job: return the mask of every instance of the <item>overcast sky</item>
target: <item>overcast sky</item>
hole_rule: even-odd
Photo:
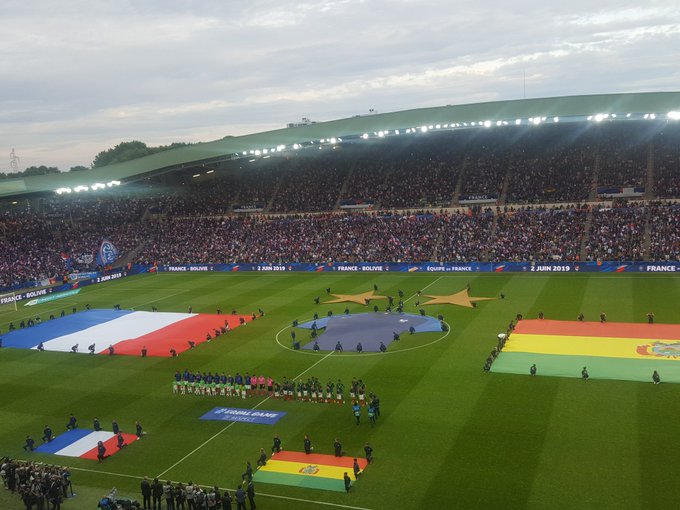
[[[125,140],[141,140],[152,146],[177,141],[195,142],[279,128],[304,116],[320,122],[365,113],[370,109],[385,112],[421,107],[522,98],[525,72],[527,98],[598,93],[680,90],[680,1],[572,0],[568,2],[500,0],[300,0],[100,1],[4,0],[1,7],[0,58],[0,172],[9,170],[9,152],[14,147],[21,160],[20,168],[44,164],[66,170],[75,165],[89,165],[97,153]]]

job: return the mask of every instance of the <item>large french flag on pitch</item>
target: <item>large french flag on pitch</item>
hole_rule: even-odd
[[[76,345],[79,353],[87,353],[90,345],[95,344],[95,354],[109,354],[109,346],[113,346],[115,354],[140,355],[142,348],[147,348],[147,356],[170,356],[171,348],[180,353],[190,348],[190,341],[197,345],[205,341],[208,332],[214,337],[214,331],[226,325],[233,329],[239,326],[241,317],[246,322],[251,320],[251,316],[152,312],[119,310],[89,310],[42,323],[32,327],[13,331],[6,334],[3,339],[3,346],[8,347],[35,349],[41,344],[46,351],[71,352]]]
[[[84,458],[93,460],[97,460],[98,448],[98,442],[102,441],[106,449],[106,456],[110,456],[120,450],[117,445],[117,437],[113,432],[105,431],[96,431],[85,429],[74,429],[58,436],[49,443],[45,443],[37,447],[35,451],[41,453],[45,453],[63,456]],[[128,434],[122,433],[126,445],[130,444],[138,439],[135,434]]]

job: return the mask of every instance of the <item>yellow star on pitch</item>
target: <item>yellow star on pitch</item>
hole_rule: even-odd
[[[331,295],[336,297],[336,299],[324,302],[324,304],[347,302],[352,302],[364,305],[368,304],[369,301],[373,300],[382,299],[386,299],[386,296],[379,296],[374,294],[374,290],[354,295],[332,294]]]
[[[470,297],[468,293],[468,289],[465,289],[457,293],[450,295],[439,296],[431,295],[427,295],[424,297],[434,298],[423,305],[444,304],[450,304],[464,307],[473,308],[475,302],[494,300],[497,298],[479,297]]]

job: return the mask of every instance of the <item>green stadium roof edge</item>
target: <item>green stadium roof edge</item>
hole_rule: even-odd
[[[536,120],[577,118],[584,120],[615,113],[619,115],[634,114],[637,118],[680,119],[680,92],[651,92],[572,96],[513,100],[426,108],[354,117],[235,137],[229,137],[216,141],[196,144],[151,155],[126,162],[93,169],[86,172],[69,172],[4,180],[0,181],[0,198],[55,191],[60,188],[75,188],[88,189],[97,184],[103,188],[109,183],[136,179],[156,173],[233,158],[258,156],[279,150],[287,151],[321,142],[336,143],[337,139],[359,137],[366,133],[371,137],[380,132],[418,128],[442,124],[446,127],[456,128],[473,124],[480,126],[498,122],[513,123],[520,118],[526,123]]]

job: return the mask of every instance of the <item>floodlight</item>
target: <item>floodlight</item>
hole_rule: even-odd
[[[435,127],[436,129],[440,129],[441,128],[441,124],[437,124]]]
[[[300,145],[296,143],[293,145],[293,149],[297,150],[298,149],[300,148]]]
[[[212,169],[208,171],[207,170],[206,174],[210,174],[214,173],[214,170]]]
[[[382,138],[383,137],[385,136],[385,132],[383,131],[379,131],[378,133],[378,137]]]
[[[428,127],[426,126],[422,126],[420,129],[422,133],[426,133],[428,131]]]
[[[401,134],[400,133],[398,129],[396,130],[395,131],[396,136],[397,135]]]
[[[650,115],[650,119],[652,119],[652,120],[656,118],[656,114],[655,113],[651,113]]]
[[[194,174],[193,177],[194,178],[200,177],[201,174],[199,172],[198,174]]]
[[[628,118],[632,117],[631,116],[631,113],[627,113],[626,116]]]
[[[553,122],[558,123],[559,121],[559,117],[555,116],[554,118],[553,116]]]
[[[362,136],[363,139],[368,139],[368,135],[369,137],[368,133],[364,133]]]
[[[680,120],[680,111],[671,111],[667,113],[667,117],[670,119],[675,120]]]

